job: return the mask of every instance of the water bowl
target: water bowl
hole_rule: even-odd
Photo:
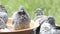
[[[15,30],[11,32],[0,32],[0,34],[31,34],[34,28],[36,28],[40,25],[37,23],[36,23],[32,20],[31,19],[30,27],[26,29],[19,30]],[[8,26],[12,26],[12,22],[11,18],[9,18],[7,24]],[[12,29],[12,28],[11,27],[11,29]]]

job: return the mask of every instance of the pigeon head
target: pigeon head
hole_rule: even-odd
[[[0,11],[4,9],[4,8],[1,4],[0,7]]]
[[[53,26],[55,26],[55,19],[51,16],[49,16],[48,19],[48,23]]]
[[[0,12],[6,12],[7,14],[7,12],[4,6],[0,5]]]
[[[39,8],[37,8],[35,13],[38,15],[43,15],[42,10]]]
[[[21,7],[18,12],[19,15],[25,15],[25,11],[23,7]]]
[[[0,7],[0,8],[4,8],[1,4]]]

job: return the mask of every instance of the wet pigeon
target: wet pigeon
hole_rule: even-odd
[[[8,14],[5,8],[1,5],[0,6],[0,18],[2,18],[3,19],[6,24],[8,19]]]
[[[35,14],[36,12],[36,18],[35,16],[34,20],[37,24],[38,21],[39,24],[47,17],[43,14],[42,9],[38,8],[37,8]],[[34,34],[39,34],[40,28],[40,26],[38,27],[37,28],[33,30]]]
[[[15,30],[23,29],[28,28],[29,28],[30,21],[30,17],[29,16],[25,11],[23,7],[20,7],[19,11],[13,14],[12,19],[12,24]]]
[[[49,16],[48,16],[46,20],[41,24],[40,30],[40,34],[60,34],[60,27],[55,25],[55,19],[53,17]]]

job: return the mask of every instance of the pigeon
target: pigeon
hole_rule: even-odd
[[[0,20],[0,29],[2,29],[7,28],[7,27],[3,19],[1,17]]]
[[[55,19],[52,17],[48,17],[48,20],[52,27],[51,32],[53,34],[60,34],[60,26],[57,26],[55,23]]]
[[[52,22],[54,21],[51,21],[52,19],[53,18],[48,18],[48,15],[47,18],[43,21],[42,22],[40,25],[40,34],[50,34],[52,33],[48,30],[51,30],[52,26],[51,27],[51,23],[49,23],[50,21]],[[47,32],[46,33],[46,31],[47,31]]]
[[[0,18],[2,18],[6,24],[8,20],[8,13],[5,8],[5,6],[4,8],[1,4],[0,6]]]
[[[34,19],[35,22],[39,22],[39,20],[42,18],[43,15],[42,9],[38,8],[36,10],[35,14],[36,14],[36,17]],[[40,18],[40,19],[39,19]]]
[[[7,26],[3,19],[1,17],[0,20],[0,32],[11,32],[11,31]]]
[[[4,6],[0,5],[0,32],[10,32],[10,30],[6,24],[8,20],[8,13],[5,8]]]
[[[39,34],[40,30],[40,23],[47,17],[43,14],[42,9],[38,8],[37,8],[35,13],[36,15],[35,19],[34,17],[34,22],[38,23],[37,22],[39,23],[39,27],[38,27],[34,29],[33,30],[34,34]]]
[[[23,7],[20,7],[18,11],[19,12],[15,12],[12,17],[12,24],[14,29],[17,30],[29,28],[30,20],[31,20],[29,15],[27,14],[29,13],[26,13]]]
[[[45,18],[45,20],[41,25],[40,30],[40,34],[60,34],[60,26],[56,26],[55,24],[55,20],[52,16],[48,16],[46,20]]]

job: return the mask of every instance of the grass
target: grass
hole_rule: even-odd
[[[55,19],[57,24],[59,25],[60,23],[60,0],[0,0],[0,5],[1,3],[4,7],[5,5],[6,10],[7,9],[9,17],[11,17],[14,12],[16,12],[21,5],[24,6],[25,10],[28,12],[31,17],[32,20],[35,16],[35,12],[34,14],[36,8],[38,8],[38,7],[42,9],[45,15],[49,15],[54,16]]]

